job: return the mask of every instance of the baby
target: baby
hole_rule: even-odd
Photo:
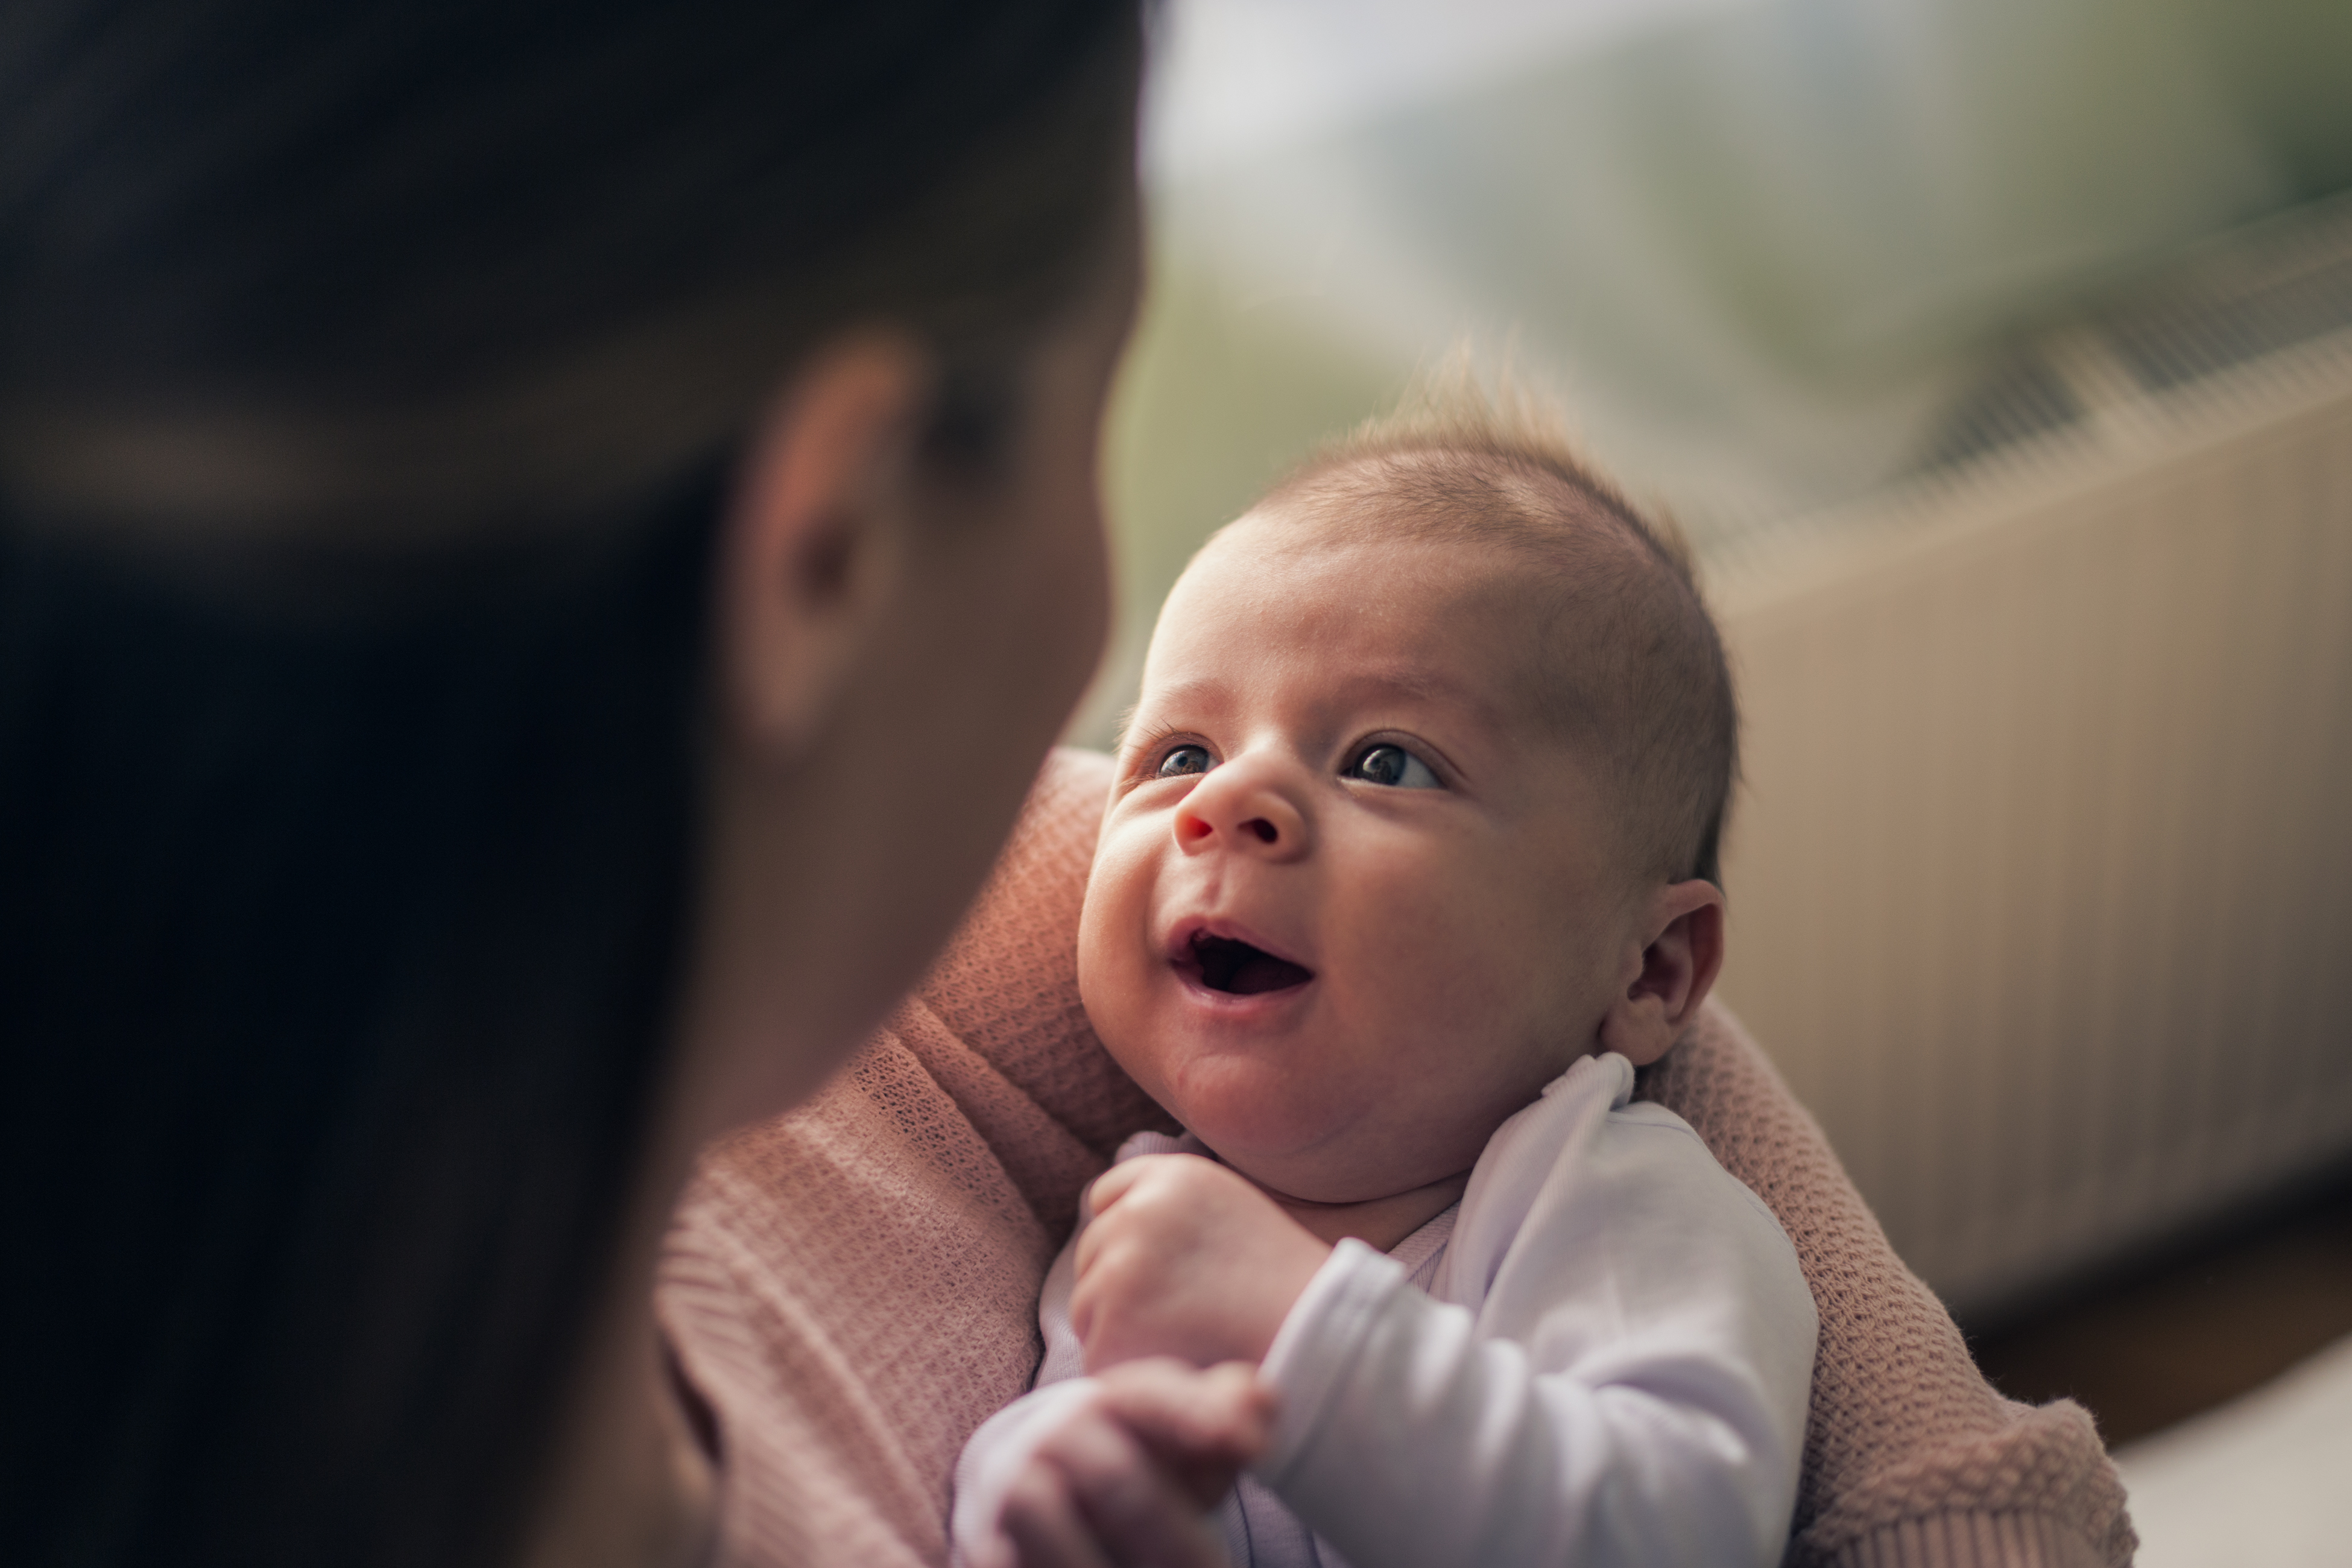
[[[1078,977],[1087,1014],[1107,1049],[1186,1131],[1129,1139],[1045,1284],[1039,1386],[976,1432],[958,1469],[955,1546],[972,1563],[1013,1563],[1037,1534],[1006,1511],[1073,1422],[1134,1430],[1137,1450],[1223,1482],[1216,1438],[1181,1431],[1187,1386],[1208,1410],[1245,1363],[1275,1397],[1272,1433],[1218,1520],[1232,1559],[1251,1564],[1776,1563],[1783,1553],[1799,1473],[1817,1321],[1792,1248],[1772,1216],[1671,1111],[1631,1100],[1635,1068],[1658,1059],[1694,1019],[1719,969],[1725,939],[1716,850],[1735,768],[1736,711],[1721,649],[1677,542],[1645,521],[1529,414],[1460,400],[1374,426],[1286,482],[1200,552],[1165,604],[1118,767],[1081,920]],[[1135,1368],[1164,1367],[1139,1404]]]

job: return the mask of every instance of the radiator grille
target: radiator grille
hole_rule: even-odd
[[[2199,337],[2179,297],[2130,339],[2116,321],[2051,342],[2078,413],[1985,441],[1876,501],[1776,533],[1709,567],[1748,715],[1748,784],[1727,857],[1734,942],[1722,992],[1772,1048],[1912,1264],[1960,1310],[1986,1315],[2063,1275],[2352,1153],[2352,332],[2303,331],[2285,351],[2236,354],[2234,327]],[[2205,370],[2170,377],[2198,341]]]

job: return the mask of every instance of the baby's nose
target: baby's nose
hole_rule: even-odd
[[[1246,819],[1236,826],[1235,833],[1254,837],[1264,845],[1278,845],[1283,837],[1280,827],[1264,816]],[[1198,843],[1214,835],[1217,830],[1206,818],[1193,814],[1180,820],[1179,834],[1190,844]]]
[[[1309,844],[1307,816],[1274,779],[1257,775],[1257,770],[1229,764],[1208,774],[1178,809],[1175,829],[1180,847],[1188,852],[1206,852],[1222,837],[1229,849],[1277,858],[1290,858],[1305,852]]]

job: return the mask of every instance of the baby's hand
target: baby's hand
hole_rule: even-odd
[[[1142,1356],[1174,1355],[1199,1366],[1262,1360],[1288,1310],[1331,1251],[1240,1174],[1202,1157],[1178,1154],[1141,1156],[1118,1164],[1094,1184],[1090,1194],[1095,1215],[1078,1240],[1070,1319],[1090,1373]]]
[[[1216,1531],[1204,1514],[1229,1490],[1241,1468],[1263,1452],[1271,1428],[1274,1399],[1248,1365],[1228,1364],[1200,1371],[1164,1358],[1129,1362],[1101,1375],[1097,1395],[1040,1443],[1007,1492],[998,1517],[1001,1535],[971,1557],[977,1568],[1221,1568],[1227,1563]]]

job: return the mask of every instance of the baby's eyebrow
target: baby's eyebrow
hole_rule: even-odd
[[[1409,667],[1354,670],[1334,685],[1334,693],[1343,700],[1386,697],[1414,702],[1456,708],[1490,720],[1497,715],[1496,694],[1480,687],[1446,675]]]
[[[1442,678],[1433,678],[1422,671],[1408,668],[1384,669],[1354,670],[1338,684],[1339,691],[1351,696],[1362,691],[1374,695],[1394,695],[1423,701],[1454,699],[1465,694],[1459,683]]]
[[[1150,711],[1155,731],[1167,728],[1164,721],[1172,713],[1187,723],[1212,720],[1229,708],[1233,698],[1228,682],[1215,676],[1202,676],[1150,688],[1120,717],[1118,745],[1122,751],[1135,740],[1137,721]]]

